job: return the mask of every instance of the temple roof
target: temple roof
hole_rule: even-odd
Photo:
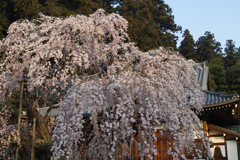
[[[234,102],[238,100],[239,100],[239,95],[235,93],[236,94],[226,94],[223,92],[215,92],[211,91],[203,90],[204,94],[204,101],[203,108],[212,105],[210,106],[215,106],[216,104],[218,105],[222,105],[226,104],[230,102]]]
[[[200,65],[195,67],[195,71],[197,72],[198,80],[200,85],[203,90],[210,90],[209,79],[209,68],[206,63],[208,62],[206,61],[202,62],[197,64]]]
[[[240,125],[235,125],[233,126],[222,126],[225,128],[230,130],[235,131],[240,133]]]
[[[236,132],[237,131],[233,131],[229,129],[228,129],[218,126],[212,124],[208,124],[208,129],[210,129],[221,132],[229,136],[236,137],[240,138],[240,133]]]

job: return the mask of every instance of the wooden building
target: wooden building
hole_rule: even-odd
[[[198,79],[201,86],[205,95],[204,105],[203,106],[203,110],[200,115],[198,115],[202,122],[205,126],[204,131],[206,131],[207,135],[212,142],[211,149],[213,157],[217,160],[240,160],[240,106],[239,95],[235,94],[226,94],[223,92],[214,92],[210,91],[209,74],[209,70],[206,64],[208,62],[203,62],[199,64],[203,67],[201,69],[196,67],[196,71],[198,74]],[[193,110],[194,112],[194,108],[190,108]]]

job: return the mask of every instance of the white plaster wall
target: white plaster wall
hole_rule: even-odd
[[[219,146],[221,150],[221,154],[222,152],[223,157],[226,157],[225,146],[226,145],[219,145]],[[212,158],[214,154],[214,150],[216,146],[213,146],[215,147],[210,149],[212,153]],[[231,160],[233,159],[228,159]]]
[[[223,143],[224,141],[224,137],[209,137],[210,140],[214,143]]]
[[[237,144],[237,142],[235,141],[227,141],[227,148],[228,160],[238,160]]]
[[[202,130],[203,128],[203,120],[200,120],[200,121],[199,125]]]
[[[221,134],[224,135],[222,134],[224,133],[213,130],[209,130],[209,135],[216,135]]]

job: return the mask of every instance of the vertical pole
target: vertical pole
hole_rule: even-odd
[[[116,142],[116,146],[115,149],[116,147],[115,156],[115,160],[118,160],[118,139]]]
[[[24,85],[23,81],[22,81],[20,89],[20,101],[19,108],[18,123],[18,128],[17,132],[20,134],[20,128],[21,120],[21,116],[22,112],[21,114],[22,110],[22,101],[23,89]],[[16,152],[15,160],[18,160],[19,151],[19,147],[17,147]]]
[[[132,142],[131,147],[131,160],[134,160],[134,142]]]
[[[31,160],[35,160],[35,136],[36,132],[35,134],[36,128],[36,118],[33,118],[33,128],[32,141],[32,145],[31,156]]]
[[[38,88],[36,88],[36,95],[37,93],[36,98],[38,98]]]

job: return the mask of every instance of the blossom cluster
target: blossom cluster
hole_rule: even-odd
[[[57,123],[54,129],[53,134],[54,145],[52,147],[54,160],[60,158],[61,156],[72,157],[84,148],[85,152],[82,156],[92,159],[106,158],[115,159],[116,145],[125,147],[121,154],[128,157],[130,153],[130,147],[133,143],[137,146],[140,159],[150,153],[158,154],[154,143],[157,139],[155,133],[158,132],[157,127],[162,127],[161,133],[165,132],[169,134],[169,141],[173,143],[174,150],[170,148],[168,152],[176,160],[180,156],[185,159],[185,150],[190,151],[195,150],[201,158],[201,151],[197,149],[194,143],[196,135],[201,140],[208,151],[208,141],[199,127],[199,120],[195,114],[190,110],[190,106],[193,106],[200,111],[203,100],[203,94],[198,83],[196,74],[194,70],[195,63],[191,60],[184,59],[180,54],[175,51],[160,48],[145,53],[139,52],[132,52],[124,58],[127,61],[120,71],[113,73],[112,68],[106,78],[88,78],[87,80],[76,83],[69,91],[60,105],[60,116],[56,119]],[[115,67],[119,67],[118,62],[113,62],[111,66]],[[137,62],[133,59],[128,59],[128,57],[138,57]],[[88,124],[92,126],[90,131],[87,131]],[[125,70],[129,63],[132,64]],[[85,141],[87,146],[82,145]]]
[[[33,94],[37,87],[42,95],[46,89],[50,98],[60,100],[70,86],[74,83],[76,76],[84,74],[87,72],[97,73],[98,72],[104,72],[105,64],[108,64],[111,56],[117,55],[118,51],[127,49],[133,44],[122,44],[123,41],[128,40],[127,29],[127,21],[118,14],[105,15],[104,10],[100,9],[88,17],[82,15],[72,16],[65,19],[46,16],[40,13],[40,19],[32,21],[25,20],[13,22],[9,27],[7,37],[0,42],[0,50],[3,54],[0,66],[1,70],[0,79],[0,100],[5,100],[5,95],[11,93],[19,87],[19,83],[23,80],[26,81],[28,91]],[[76,70],[80,67],[79,71]]]
[[[9,158],[14,155],[14,150],[12,149],[12,145],[15,141],[19,146],[21,146],[20,141],[21,143],[20,137],[17,131],[15,126],[11,124],[10,126],[8,123],[8,121],[11,116],[11,108],[6,106],[2,107],[4,108],[0,108],[0,158],[7,159],[5,158]]]

